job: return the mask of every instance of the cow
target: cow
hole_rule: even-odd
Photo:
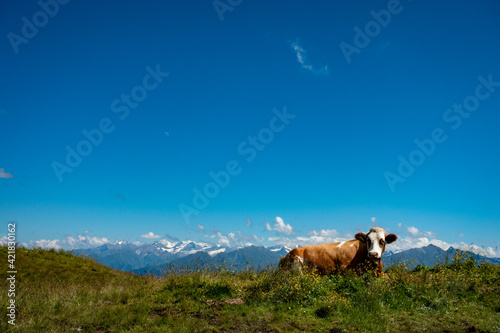
[[[355,239],[343,242],[314,245],[297,248],[292,249],[286,256],[281,259],[279,267],[284,270],[289,269],[298,269],[300,272],[305,267],[313,269],[322,275],[343,274],[349,270],[362,274],[371,271],[377,276],[387,277],[383,272],[382,256],[385,250],[386,244],[390,244],[397,240],[397,236],[391,233],[387,235],[382,228],[374,227],[366,234],[360,232],[355,235]]]

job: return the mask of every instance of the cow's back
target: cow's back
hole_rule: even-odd
[[[327,275],[338,272],[342,264],[342,255],[341,250],[339,246],[342,243],[331,243],[327,244],[323,244],[304,247],[304,262],[307,266],[315,269],[321,274]]]

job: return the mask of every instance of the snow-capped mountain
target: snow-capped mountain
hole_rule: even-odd
[[[92,249],[79,249],[72,251],[76,254],[85,255],[94,259],[101,264],[116,269],[126,271],[130,271],[146,267],[159,265],[167,263],[201,251],[213,256],[226,251],[227,249],[219,246],[201,242],[187,241],[171,242],[164,239],[148,244],[135,244],[125,241],[120,241],[113,243],[108,243]]]
[[[167,240],[160,240],[149,244],[136,244],[125,241],[110,243],[91,249],[73,250],[77,254],[82,254],[95,259],[99,263],[115,269],[143,274],[151,273],[160,274],[166,269],[186,269],[207,266],[215,264],[231,265],[232,269],[261,268],[271,265],[277,265],[280,259],[292,249],[282,245],[268,247],[256,246],[249,246],[241,248],[227,248],[207,243],[190,241],[171,242]],[[431,266],[445,262],[446,258],[453,258],[456,249],[451,248],[446,251],[433,245],[401,251],[386,251],[383,260],[385,268],[398,263],[406,262],[408,268],[412,269],[417,265]],[[500,260],[474,255],[477,260],[498,264]]]
[[[276,246],[267,247],[268,250],[272,252],[274,252],[281,255],[281,256],[285,256],[286,254],[292,250],[293,249],[283,245],[274,245]]]
[[[76,254],[80,254],[93,258],[99,263],[112,268],[125,271],[143,272],[155,267],[165,267],[170,264],[174,265],[187,264],[193,260],[214,261],[232,261],[237,267],[256,266],[263,266],[277,263],[281,257],[285,256],[291,249],[283,245],[279,245],[268,247],[257,247],[253,246],[241,248],[228,248],[217,245],[202,242],[186,241],[181,241],[173,242],[163,239],[148,244],[132,243],[125,241],[119,241],[112,243],[108,243],[92,249],[80,249],[72,251]]]
[[[208,252],[200,251],[172,261],[164,264],[133,270],[132,272],[140,275],[151,274],[160,276],[170,271],[188,271],[188,272],[206,268],[210,269],[216,267],[224,267],[229,270],[234,271],[240,271],[249,268],[258,270],[277,265],[284,254],[279,252],[284,250],[284,247],[273,247],[273,249],[253,245],[248,247],[239,248],[221,252],[213,256],[209,256]]]

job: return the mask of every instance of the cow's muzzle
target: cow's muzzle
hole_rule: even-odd
[[[368,257],[371,260],[376,260],[380,259],[380,257],[378,253],[376,252],[369,252]]]

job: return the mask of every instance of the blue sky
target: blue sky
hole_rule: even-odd
[[[225,243],[269,245],[282,242],[290,245],[341,240],[377,224],[400,236],[393,248],[405,248],[433,243],[441,246],[475,244],[492,256],[498,256],[500,185],[499,167],[500,77],[500,3],[488,1],[366,1],[334,3],[323,1],[292,1],[271,3],[262,1],[68,1],[4,1],[1,6],[0,99],[0,217],[6,233],[9,221],[17,222],[17,240],[32,246],[79,247],[119,240],[146,242],[161,238]]]

